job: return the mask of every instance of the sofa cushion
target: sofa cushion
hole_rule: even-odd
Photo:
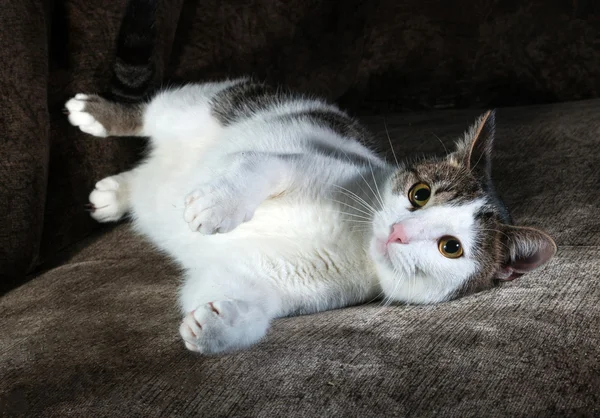
[[[0,17],[0,60],[2,67],[0,74],[0,95],[2,102],[0,109],[0,290],[13,285],[17,277],[25,275],[36,263],[41,238],[46,194],[49,142],[49,124],[46,98],[47,64],[48,50],[47,45],[48,15],[42,3],[25,0],[3,8]]]
[[[202,357],[186,350],[178,337],[179,315],[176,300],[178,269],[122,223],[71,248],[55,260],[55,265],[0,299],[2,330],[0,334],[0,411],[9,416],[300,416],[535,416],[595,415],[600,414],[600,266],[600,235],[598,219],[598,148],[600,100],[556,105],[508,109],[498,111],[494,177],[518,223],[546,228],[559,244],[559,254],[544,268],[494,290],[433,306],[384,306],[375,303],[311,315],[278,319],[264,341],[247,351],[218,357]],[[412,152],[440,152],[449,145],[474,118],[476,111],[445,111],[368,118],[385,150],[387,146],[386,126],[400,156]]]

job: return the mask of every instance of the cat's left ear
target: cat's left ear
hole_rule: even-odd
[[[491,154],[493,142],[495,134],[495,110],[490,110],[479,117],[473,125],[469,128],[465,134],[464,139],[457,143],[457,151],[452,157],[457,163],[462,165],[468,169],[478,178],[485,181],[489,181],[491,176]]]
[[[506,251],[504,264],[496,274],[496,278],[505,281],[512,280],[541,266],[547,262],[553,257],[557,250],[557,246],[552,238],[544,232],[534,228],[514,226],[512,225],[503,225],[502,229],[504,234]]]

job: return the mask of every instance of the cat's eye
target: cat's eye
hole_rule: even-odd
[[[425,183],[418,183],[413,185],[409,191],[408,196],[410,203],[415,207],[422,207],[426,205],[429,200],[431,196],[431,189],[429,185]]]
[[[439,240],[438,245],[439,250],[442,255],[448,258],[460,258],[463,254],[463,250],[462,246],[460,242],[457,238],[450,236],[444,236]]]

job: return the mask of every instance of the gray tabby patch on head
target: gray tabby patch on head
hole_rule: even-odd
[[[473,226],[475,241],[468,256],[477,263],[476,272],[454,293],[453,298],[490,288],[502,281],[512,280],[546,263],[556,252],[556,244],[547,234],[534,228],[515,226],[505,205],[495,191],[491,177],[492,148],[495,132],[495,115],[492,110],[482,115],[457,144],[455,152],[444,158],[433,158],[407,163],[396,173],[392,180],[392,192],[401,195],[410,195],[410,190],[417,185],[424,184],[429,191],[426,203],[408,209],[418,217],[420,212],[439,207],[460,207],[476,202],[481,202],[479,209],[474,213]]]

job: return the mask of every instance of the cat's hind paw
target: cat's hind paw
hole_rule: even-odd
[[[89,95],[80,93],[68,101],[65,105],[69,120],[72,125],[79,127],[81,131],[97,137],[105,137],[109,135],[105,127],[90,113],[86,110],[90,101],[100,101],[105,100],[95,95]]]
[[[180,326],[179,331],[187,349],[204,354],[215,354],[227,352],[246,347],[257,342],[265,335],[269,322],[263,314],[249,308],[248,303],[237,300],[223,300],[208,303],[199,307],[185,316]]]
[[[103,179],[96,183],[95,188],[90,194],[89,199],[90,203],[85,206],[93,218],[99,222],[112,222],[120,220],[126,212],[127,203],[125,194],[126,192],[123,188],[118,176],[112,176]]]

